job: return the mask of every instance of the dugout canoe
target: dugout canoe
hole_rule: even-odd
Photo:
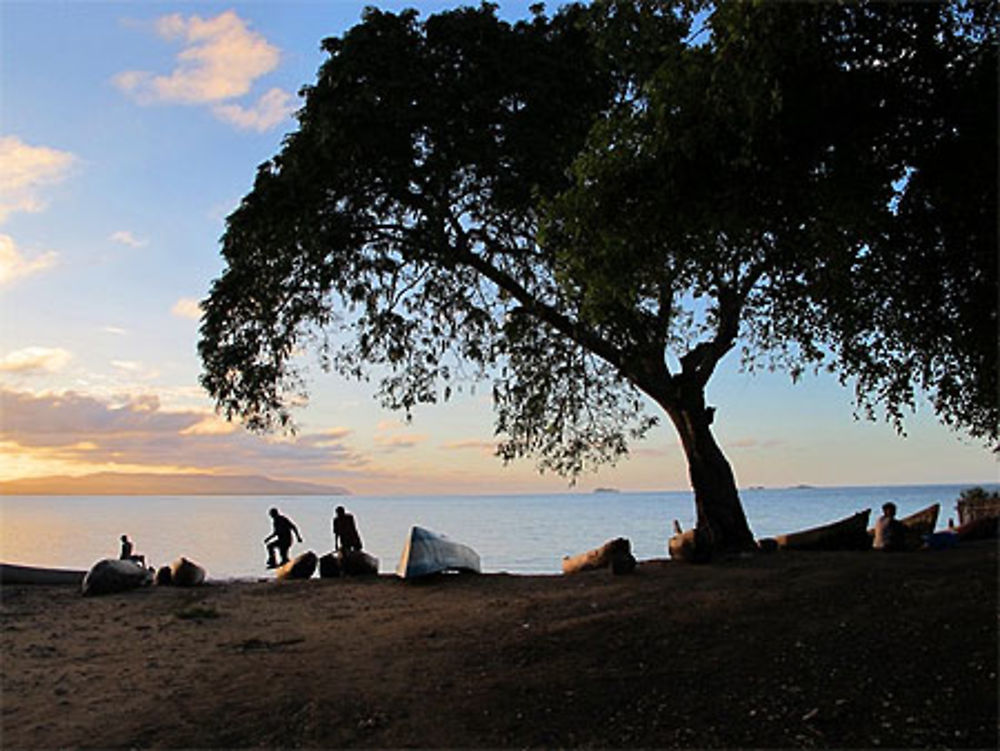
[[[790,550],[861,550],[870,548],[872,544],[867,532],[870,510],[866,509],[843,519],[824,525],[792,533],[776,536],[774,539],[779,549]]]
[[[444,535],[414,525],[410,531],[396,570],[397,576],[404,579],[412,579],[448,571],[481,573],[480,557],[471,547],[454,541]]]
[[[303,579],[307,579],[311,578],[316,570],[318,562],[318,558],[314,552],[310,550],[303,553],[275,570],[275,577],[280,580]]]
[[[82,570],[40,567],[15,564],[0,563],[0,586],[7,585],[19,585],[80,586],[87,572]]]

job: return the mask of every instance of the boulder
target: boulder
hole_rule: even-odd
[[[102,595],[130,590],[150,584],[152,580],[152,574],[148,570],[133,561],[114,559],[102,559],[93,565],[84,578],[82,584],[82,594],[87,595]]]
[[[318,561],[316,554],[310,550],[296,557],[287,563],[280,566],[275,570],[276,578],[280,580],[299,579],[307,579],[312,577],[316,570]]]
[[[184,557],[180,557],[170,565],[171,577],[171,581],[174,586],[188,587],[201,585],[206,579],[206,571],[203,567],[192,561]]]

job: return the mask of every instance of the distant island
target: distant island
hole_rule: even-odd
[[[261,476],[239,475],[126,473],[105,472],[80,476],[54,476],[31,478],[0,482],[0,494],[9,495],[350,495],[350,491],[344,487],[296,481],[279,480]]]
[[[593,493],[616,493],[620,492],[619,489],[610,487],[598,487],[593,490]]]

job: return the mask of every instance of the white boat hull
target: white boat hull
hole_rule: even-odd
[[[473,549],[466,545],[452,541],[447,537],[414,525],[411,530],[396,569],[397,576],[404,579],[411,579],[449,571],[457,571],[481,573],[480,557]]]

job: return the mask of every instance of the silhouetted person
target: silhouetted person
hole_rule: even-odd
[[[124,534],[120,536],[121,544],[120,560],[126,560],[134,562],[143,567],[145,567],[145,557],[142,555],[134,553],[134,548],[133,543],[129,540],[128,535]]]
[[[882,506],[883,515],[875,522],[873,548],[877,550],[888,551],[896,551],[904,549],[906,529],[904,525],[895,518],[897,508],[893,502],[887,502]]]
[[[267,568],[274,568],[289,561],[288,553],[291,546],[293,532],[299,543],[303,541],[296,526],[291,520],[279,513],[278,508],[270,508],[269,513],[272,518],[273,532],[265,538],[264,542],[267,546],[268,555]],[[275,558],[275,550],[279,551],[281,555],[280,565]]]
[[[345,553],[362,550],[362,542],[353,515],[346,512],[343,506],[337,506],[333,523],[334,551],[341,550]]]

